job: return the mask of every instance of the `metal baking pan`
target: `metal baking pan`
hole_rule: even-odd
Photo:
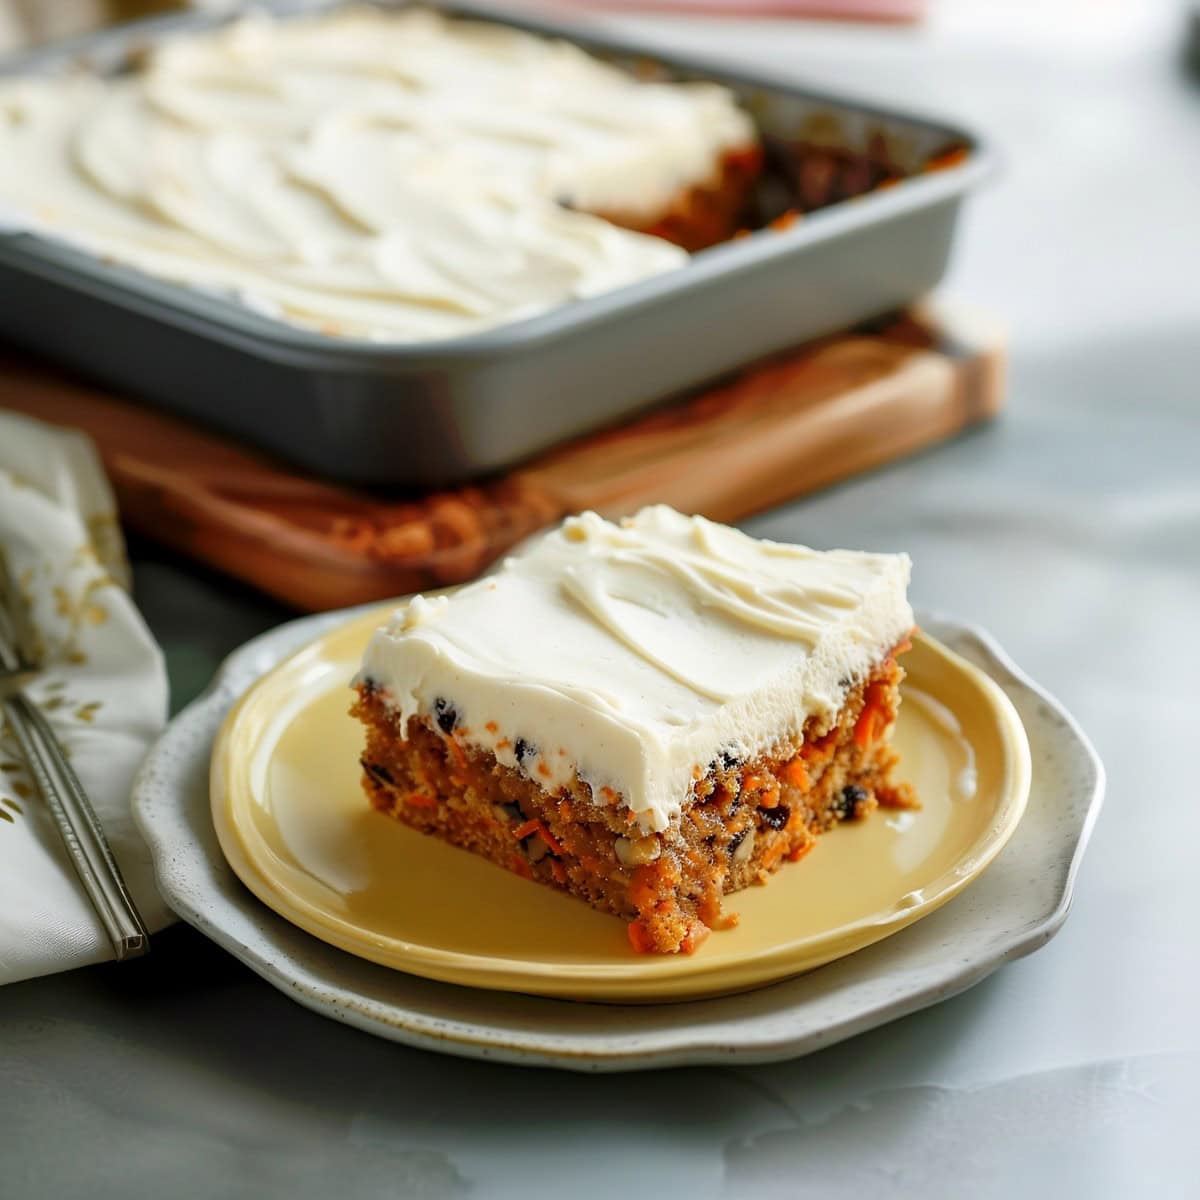
[[[810,90],[765,74],[666,55],[568,23],[516,17],[485,6],[455,2],[440,8],[568,39],[612,61],[669,78],[715,80],[732,87],[756,121],[776,169],[764,185],[760,222],[782,203],[776,192],[835,178],[839,160],[862,182],[880,160],[903,177],[894,187],[820,196],[801,220],[700,251],[685,267],[547,313],[452,340],[396,345],[335,338],[279,322],[229,299],[152,278],[55,241],[22,233],[0,234],[0,333],[135,396],[204,422],[328,477],[359,484],[439,486],[498,470],[555,443],[610,422],[764,356],[902,305],[934,286],[945,270],[961,200],[991,167],[993,157],[978,137],[958,127]],[[147,21],[3,62],[2,71],[61,70],[82,59],[101,70],[119,70],[149,43],[180,30],[206,27],[229,17],[192,13]],[[291,2],[268,5],[276,13],[305,12],[329,6]],[[930,159],[953,147],[945,169],[923,170]],[[815,173],[804,166],[813,152],[825,161]],[[789,146],[800,157],[779,166]]]

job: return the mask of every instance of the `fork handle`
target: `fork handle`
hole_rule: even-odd
[[[137,910],[97,816],[47,719],[22,693],[4,699],[3,708],[40,791],[50,811],[81,882],[110,939],[118,962],[149,951],[149,934]]]

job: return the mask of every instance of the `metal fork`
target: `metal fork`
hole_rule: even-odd
[[[82,884],[109,937],[118,961],[144,954],[149,950],[149,934],[133,901],[93,807],[44,714],[21,690],[38,669],[21,651],[24,616],[20,598],[6,570],[0,569],[0,705],[60,834]]]

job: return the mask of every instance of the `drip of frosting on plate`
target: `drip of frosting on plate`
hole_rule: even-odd
[[[524,768],[550,792],[579,775],[599,798],[606,788],[622,797],[644,830],[663,831],[678,814],[695,776],[723,752],[749,758],[784,738],[798,737],[809,716],[832,717],[842,705],[848,682],[860,678],[910,631],[914,618],[905,596],[910,567],[907,556],[809,548],[753,539],[733,529],[656,505],[617,525],[591,513],[569,519],[487,577],[438,600],[416,597],[371,638],[358,678],[382,689],[401,721],[451,705],[458,721],[455,737],[490,750],[502,764]]]
[[[679,267],[688,255],[661,239],[630,232],[590,214],[597,211],[648,225],[684,189],[710,181],[724,151],[754,143],[754,128],[726,89],[714,85],[644,83],[566,43],[487,23],[446,18],[432,11],[352,8],[284,20],[253,14],[211,33],[174,36],[157,45],[137,72],[109,79],[90,74],[0,79],[0,210],[4,227],[62,236],[90,250],[170,280],[240,295],[261,309],[332,334],[408,342],[461,335]]]

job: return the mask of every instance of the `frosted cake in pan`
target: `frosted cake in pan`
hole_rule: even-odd
[[[261,310],[331,335],[396,342],[449,338],[521,318],[685,265],[690,251],[731,237],[763,161],[756,130],[728,90],[714,84],[641,81],[565,42],[491,23],[451,18],[428,10],[345,7],[314,15],[277,18],[255,13],[212,31],[177,33],[148,50],[133,70],[110,78],[84,69],[66,75],[0,77],[0,226],[66,238],[102,256],[162,278],[233,295]]]

